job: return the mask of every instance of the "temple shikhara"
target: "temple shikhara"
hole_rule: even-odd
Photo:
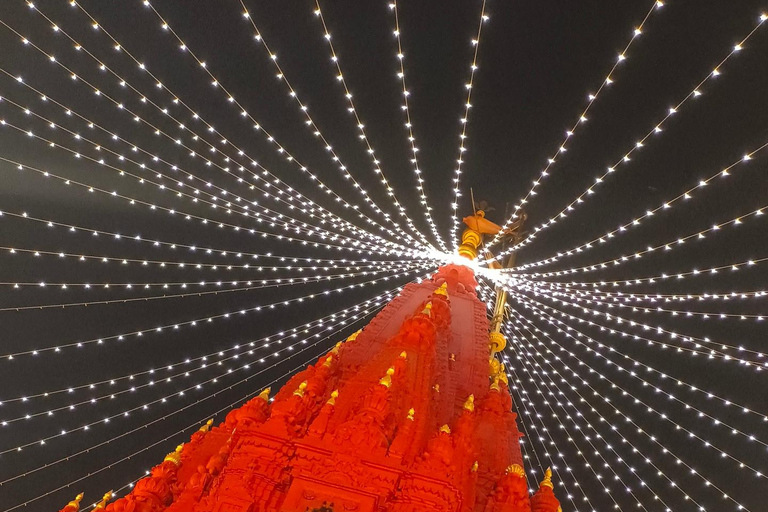
[[[560,512],[549,470],[542,482],[527,482],[520,447],[520,438],[503,365],[495,356],[507,343],[496,322],[489,323],[486,306],[476,295],[477,284],[472,269],[461,264],[447,264],[422,283],[410,283],[369,324],[290,379],[272,399],[268,389],[228,415],[219,426],[210,421],[150,471],[150,475],[138,481],[129,494],[110,503],[110,493],[94,509],[110,512],[267,512],[344,511],[367,512]],[[480,211],[467,218],[460,254],[474,259],[483,235],[499,231]],[[77,512],[79,499],[64,507],[61,512]]]

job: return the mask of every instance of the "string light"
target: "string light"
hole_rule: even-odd
[[[230,157],[210,143],[203,137],[169,114],[169,109],[161,107],[141,94],[140,91],[119,75],[100,61],[92,54],[78,43],[68,34],[64,30],[60,32],[75,44],[76,49],[85,51],[99,66],[113,75],[122,87],[127,87],[138,95],[142,103],[148,103],[164,115],[168,117],[193,136],[193,140],[202,142],[213,152],[220,153],[226,162],[230,162]],[[264,174],[274,180],[275,185],[280,184],[284,185],[288,192],[287,199],[291,200],[294,193],[301,203],[305,198],[286,185],[267,169],[251,158],[241,149],[228,142],[239,155],[248,159],[250,165],[262,169]],[[213,126],[208,123],[196,112],[190,108],[181,100],[163,85],[160,90],[167,90],[173,97],[173,102],[183,106],[192,116],[192,120],[198,120],[204,123],[206,131],[226,140]],[[322,192],[333,195],[338,203],[343,204],[345,208],[350,208],[349,204],[344,201],[309,171],[311,180],[316,181]],[[372,236],[372,234],[365,232],[342,218],[325,210],[334,220],[347,225],[365,234],[362,236]],[[130,57],[141,69],[162,85],[161,81],[150,72],[134,57],[128,51],[123,52]],[[77,3],[77,7],[93,21],[95,26],[98,26],[94,18],[81,6]],[[239,170],[249,173],[253,178],[258,177],[244,165],[240,165]],[[107,35],[116,45],[120,44],[102,27],[100,31]],[[43,13],[35,7],[36,12],[45,18],[50,23],[54,23]],[[1,24],[21,37],[18,32],[0,20]],[[78,77],[56,60],[56,64],[71,73],[74,78]],[[369,224],[375,223],[358,212],[360,218],[368,220]],[[35,49],[47,56],[49,55],[33,44]],[[259,124],[255,124],[255,130],[263,131]],[[134,116],[135,120],[147,123],[138,116]],[[176,139],[169,136],[167,137],[175,143]],[[278,153],[284,153],[282,149],[278,147]],[[232,156],[231,161],[236,162],[236,158]],[[116,106],[120,109],[120,104],[115,102]],[[198,154],[193,152],[193,156],[201,156]],[[266,134],[267,138],[271,138],[270,134]],[[98,89],[88,84],[94,90]],[[315,204],[308,200],[308,204]],[[308,171],[302,167],[303,172]],[[158,130],[152,125],[152,129]],[[287,157],[292,161],[293,157]],[[121,45],[121,50],[125,49]]]
[[[451,232],[452,245],[455,251],[458,247],[458,242],[457,233],[459,229],[459,224],[458,213],[460,193],[460,182],[466,149],[465,145],[467,136],[467,128],[471,106],[472,89],[477,68],[477,59],[482,29],[484,23],[488,21],[488,17],[485,10],[487,0],[483,0],[481,8],[479,24],[476,37],[471,42],[473,46],[473,54],[468,83],[466,85],[466,99],[463,116],[460,120],[461,124],[461,131],[459,137],[459,146],[457,160],[457,164],[455,169],[453,182],[454,200],[452,204],[452,216],[453,222]]]
[[[84,340],[68,342],[63,342],[51,347],[44,347],[0,354],[0,361],[11,361],[20,356],[25,355],[35,356],[45,353],[57,353],[67,348],[80,348],[92,345],[101,345],[108,341],[122,341],[129,338],[133,339],[142,337],[146,333],[160,333],[170,329],[174,330],[181,327],[195,327],[203,323],[210,323],[215,320],[228,318],[233,315],[242,315],[276,309],[279,306],[285,307],[313,299],[327,297],[335,293],[342,293],[347,290],[363,287],[381,281],[381,279],[375,279],[324,290],[301,296],[236,310],[232,310],[222,313],[200,317],[185,321],[117,334]]]
[[[740,52],[734,46],[725,57],[714,67],[714,71],[709,72],[702,80],[673,107],[669,108],[667,114],[646,134],[640,139],[613,165],[608,167],[607,171],[594,180],[596,181],[558,213],[548,220],[535,227],[529,237],[495,256],[496,258],[530,244],[538,235],[542,231],[552,226],[572,212],[579,205],[584,203],[586,197],[596,194],[595,190],[609,175],[619,170],[621,165],[630,162],[633,154],[645,145],[648,139],[655,134],[662,133],[665,123],[673,116],[679,112],[680,108],[692,98],[699,97],[696,93],[701,91],[702,86],[721,74],[721,68],[732,56]],[[756,26],[741,40],[737,47],[741,47],[764,25],[765,20],[760,19]]]
[[[629,49],[635,41],[642,34],[645,24],[654,12],[660,11],[660,6],[654,0],[641,22],[633,31],[629,40],[614,62],[610,70],[600,85],[594,93],[589,93],[587,105],[567,132],[565,138],[557,145],[558,149],[547,160],[546,164],[540,174],[526,194],[515,204],[512,216],[502,225],[502,231],[510,226],[515,217],[532,196],[536,196],[538,187],[550,174],[550,169],[559,158],[563,157],[566,151],[566,146],[577,132],[580,127],[588,121],[588,113],[603,91],[608,89],[609,85],[615,81],[615,72],[620,64],[626,60]],[[496,234],[487,246],[492,246],[500,239],[500,235]]]
[[[443,251],[448,252],[447,247],[443,239],[440,235],[431,215],[431,208],[423,185],[424,181],[418,161],[418,151],[414,134],[413,125],[410,113],[409,100],[410,92],[407,87],[404,64],[405,57],[404,56],[401,36],[402,32],[399,21],[399,16],[397,6],[397,2],[393,0],[389,5],[390,10],[393,14],[395,24],[394,33],[397,43],[397,52],[396,57],[399,69],[397,76],[402,86],[403,103],[401,108],[405,116],[405,122],[404,126],[406,135],[409,142],[411,153],[411,157],[410,161],[415,176],[417,189],[424,214],[434,237]]]

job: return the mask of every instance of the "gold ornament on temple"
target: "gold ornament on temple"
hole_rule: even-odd
[[[507,342],[505,336],[499,332],[490,332],[489,335],[489,342],[490,348],[493,353],[501,352],[506,346]]]
[[[361,333],[362,329],[360,329],[349,336],[346,340],[347,342],[354,341],[358,336]]]
[[[112,499],[114,491],[111,490],[104,494],[102,499],[93,509],[94,511],[107,509],[106,508],[107,504]]]
[[[67,506],[72,507],[76,507],[77,510],[79,510],[79,506],[84,496],[84,493],[79,493],[74,499],[67,504]]]
[[[432,302],[428,302],[422,311],[422,314],[426,315],[430,317],[431,317]]]
[[[433,292],[436,295],[441,295],[447,297],[448,297],[447,283],[444,282],[444,283]]]
[[[209,419],[206,423],[199,428],[198,431],[204,433],[209,431],[213,423],[213,419]]]
[[[323,364],[324,367],[330,367],[331,364],[333,360],[333,353],[330,353],[326,359],[325,360]]]
[[[388,388],[391,386],[392,382],[392,375],[393,375],[395,371],[393,367],[390,367],[387,371],[385,376],[379,381],[380,384]]]
[[[451,430],[447,424],[444,424],[444,425],[440,427],[439,432],[447,434],[451,434]]]
[[[500,372],[501,364],[496,358],[492,357],[489,360],[489,373],[491,377],[495,377]]]
[[[456,357],[454,353],[451,353],[449,356],[449,361],[454,362],[456,361]]]
[[[518,464],[513,464],[509,466],[506,469],[505,473],[508,474],[513,474],[520,477],[520,478],[524,478],[525,476],[525,472],[523,468],[523,467]]]
[[[478,461],[474,461],[474,462],[471,468],[471,472],[477,472],[479,466]]]
[[[494,379],[490,386],[490,390],[500,392],[501,390],[501,388],[499,382],[499,377],[495,378]]]
[[[544,480],[541,481],[540,486],[541,487],[548,487],[553,490],[554,486],[552,480],[552,472],[551,468],[547,468],[546,472],[545,470],[545,475]]]
[[[269,399],[269,395],[271,391],[271,387],[268,387],[263,390],[262,390],[258,396],[260,398],[264,400],[264,401],[268,401]]]
[[[435,384],[433,387],[434,390],[439,393],[440,392],[440,388],[439,384]]]
[[[406,351],[403,351],[399,354],[399,358],[403,359],[407,359],[407,353]]]
[[[465,402],[463,406],[464,409],[471,412],[474,411],[474,395],[470,394]]]
[[[304,395],[304,390],[306,389],[307,385],[307,381],[303,381],[299,386],[295,392],[293,394],[296,396],[303,397]]]
[[[415,410],[414,408],[410,408],[408,412],[407,418],[408,420],[412,421],[414,420]]]
[[[327,402],[328,405],[335,405],[335,401],[338,396],[339,396],[339,392],[338,390],[334,390],[331,394],[329,399]]]
[[[170,453],[164,458],[164,462],[171,462],[177,466],[179,466],[181,462],[181,452],[184,446],[183,442],[182,444],[177,445],[175,451]]]

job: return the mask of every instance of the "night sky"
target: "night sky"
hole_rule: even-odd
[[[369,320],[396,288],[430,273],[439,264],[365,203],[356,181],[379,207],[408,230],[376,172],[347,100],[314,1],[245,1],[250,21],[238,1],[217,2],[157,0],[151,4],[185,43],[186,50],[142,0],[37,1],[4,0],[0,9],[0,329],[0,466],[0,510],[58,510],[82,490],[89,505],[109,489],[125,489],[211,416],[221,421],[228,410],[269,385],[275,386]],[[747,0],[670,0],[656,9],[649,0],[517,1],[488,0],[476,61],[461,174],[459,216],[471,213],[470,193],[491,205],[487,217],[501,224],[554,155],[556,161],[525,206],[528,240],[518,254],[519,273],[554,272],[629,256],[622,264],[564,275],[531,275],[511,299],[510,385],[524,429],[529,478],[539,480],[543,468],[554,464],[562,510],[725,511],[764,511],[768,480],[768,405],[764,364],[766,298],[767,218],[753,213],[768,204],[765,150],[751,153],[768,142],[768,22],[757,27],[766,2]],[[453,181],[481,1],[402,1],[397,7],[414,142],[432,217],[442,238],[451,246]],[[405,123],[393,13],[386,2],[335,0],[320,3],[344,79],[382,171],[414,225],[434,244],[419,198]],[[744,296],[628,303],[632,306],[673,310],[651,312],[579,302],[585,311],[531,290],[569,282],[599,282],[602,291],[647,294],[753,293]],[[338,223],[303,214],[293,191],[392,244],[384,249]],[[597,353],[577,345],[531,307],[551,307],[579,318],[554,316],[603,345]],[[600,237],[669,201],[670,205],[604,242],[543,267],[524,267]],[[642,29],[564,148],[557,151],[650,9]],[[556,223],[536,233],[613,166],[613,171]],[[732,358],[693,356],[685,336],[706,338],[702,351],[713,349]],[[297,96],[293,97],[251,24],[252,19]],[[283,229],[295,218],[341,235],[341,239],[305,226]],[[558,300],[592,299],[572,292],[595,288],[576,285]],[[728,167],[727,172],[672,203],[674,198]],[[639,148],[635,145],[688,97]],[[594,314],[594,310],[624,318],[623,325]],[[317,125],[308,127],[297,98]],[[670,243],[637,259],[634,253]],[[685,278],[641,279],[683,273]],[[319,129],[334,153],[314,132]]]

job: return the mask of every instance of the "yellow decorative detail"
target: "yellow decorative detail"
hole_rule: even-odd
[[[455,354],[451,353],[449,356],[449,361],[454,362],[456,361],[456,357]]]
[[[499,332],[490,332],[489,335],[489,340],[490,348],[493,353],[501,352],[506,346],[507,341],[505,336]]]
[[[177,445],[175,451],[170,453],[164,458],[164,462],[171,462],[177,466],[179,466],[181,462],[181,452],[183,448],[184,443]]]
[[[385,376],[379,381],[380,384],[388,388],[391,386],[392,382],[392,378],[391,378],[395,371],[393,367],[390,367],[387,371]]]
[[[517,464],[512,464],[506,468],[506,474],[513,474],[522,478],[526,477],[525,476],[525,472],[523,467]]]
[[[347,342],[354,341],[358,336],[361,333],[362,329],[360,329],[349,336],[346,340]]]
[[[470,394],[464,404],[464,409],[471,412],[474,411],[474,395]]]
[[[271,387],[268,387],[261,391],[261,392],[258,396],[265,401],[269,401],[269,395],[271,391]]]
[[[407,418],[408,420],[412,421],[414,420],[415,410],[414,408],[410,408],[408,412]]]
[[[449,434],[451,434],[451,430],[447,424],[444,425],[439,428],[439,432]]]
[[[403,359],[407,359],[407,355],[406,351],[402,351],[399,355],[399,358]]]
[[[502,366],[501,370],[497,377],[499,381],[504,383],[504,385],[508,385],[508,378],[503,366]]]
[[[491,377],[495,377],[500,371],[500,369],[501,365],[499,361],[493,357],[492,356],[489,360],[489,374]]]
[[[299,386],[295,392],[293,394],[296,396],[302,397],[304,396],[304,392],[307,386],[307,381],[303,381]]]
[[[439,393],[440,392],[440,388],[439,384],[435,384],[433,387],[434,390]]]
[[[95,511],[100,510],[104,510],[106,507],[109,501],[112,499],[114,491],[111,490],[106,493],[103,496],[102,500],[95,506],[93,510]]]
[[[430,317],[431,317],[432,302],[428,302],[425,307],[422,311],[422,314],[426,315]]]
[[[490,390],[492,391],[496,391],[500,392],[501,390],[499,383],[499,379],[497,378],[496,380],[495,378],[490,386]]]
[[[477,472],[479,466],[478,461],[474,461],[474,462],[471,468],[471,472]]]
[[[552,472],[551,468],[547,468],[546,472],[545,470],[545,475],[544,480],[541,481],[540,486],[541,487],[548,487],[552,489],[553,489],[554,486],[552,482]]]
[[[76,507],[79,511],[79,506],[84,496],[84,493],[79,493],[75,498],[75,499],[69,502],[67,506],[71,506]]]
[[[330,352],[332,354],[338,354],[340,348],[342,344],[342,342],[337,342],[334,347]]]
[[[333,359],[333,353],[332,354],[331,352],[325,360],[323,364],[324,367],[330,367],[331,364]]]
[[[328,405],[335,405],[336,402],[335,401],[338,396],[339,396],[339,392],[338,390],[334,390],[331,394],[329,399],[327,402]]]
[[[445,282],[433,292],[436,295],[441,295],[447,297],[448,297],[447,284]]]
[[[205,424],[198,429],[198,432],[200,432],[204,433],[209,431],[213,423],[213,419],[209,419]]]

